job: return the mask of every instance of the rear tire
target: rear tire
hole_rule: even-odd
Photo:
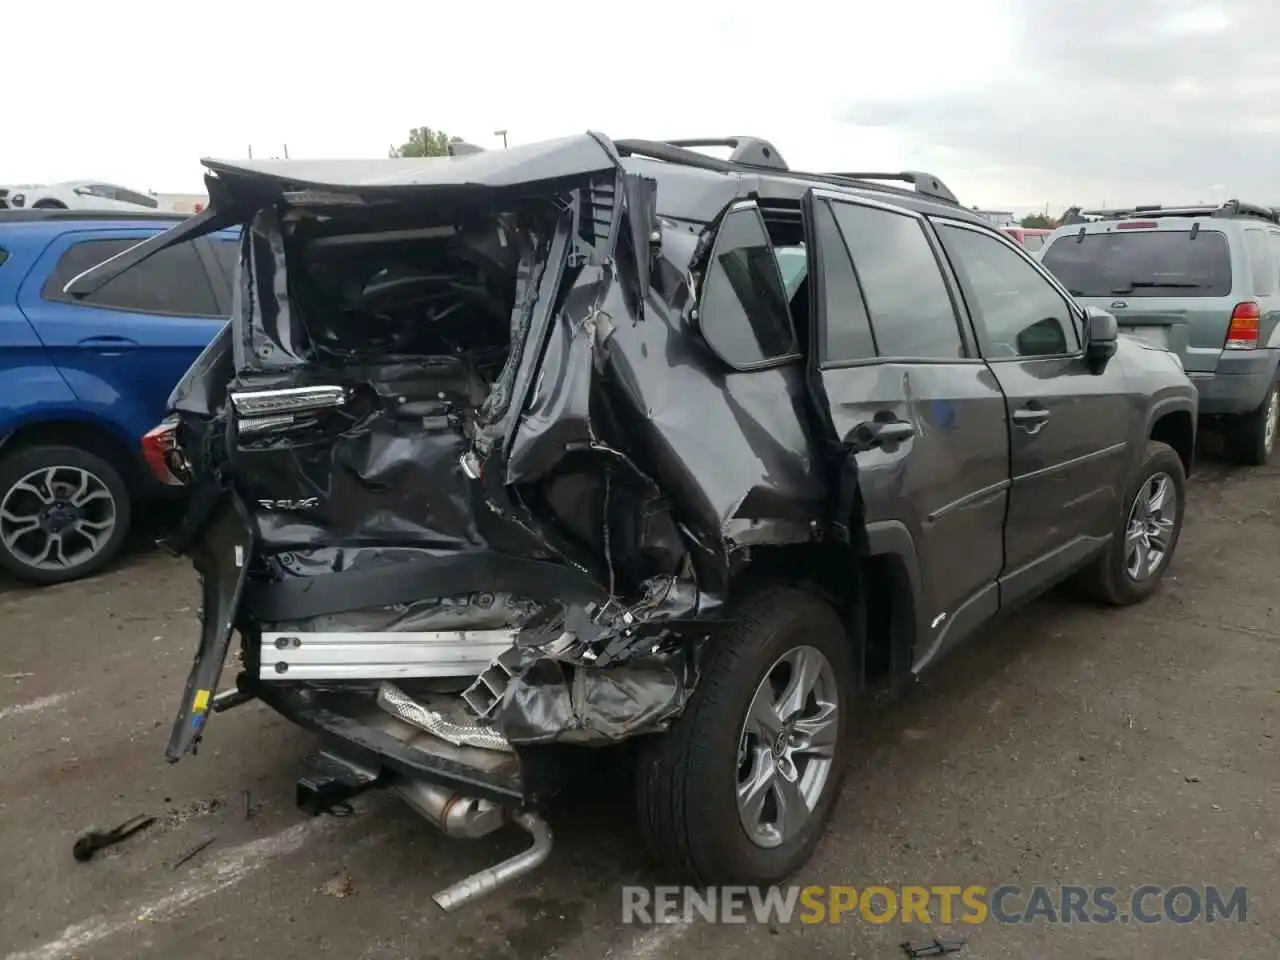
[[[1172,560],[1180,535],[1185,514],[1185,471],[1181,460],[1171,447],[1161,442],[1149,441],[1137,475],[1127,492],[1112,540],[1106,551],[1081,573],[1080,582],[1087,592],[1101,602],[1115,606],[1126,606],[1141,602],[1157,590]],[[1161,555],[1154,569],[1150,569],[1151,550],[1156,543]],[[1138,552],[1147,557],[1147,562],[1137,564],[1139,575],[1135,575],[1134,568]],[[1162,500],[1151,509],[1152,505],[1158,496]]]
[[[101,456],[79,448],[51,445],[22,448],[0,459],[0,568],[16,578],[35,585],[48,585],[80,579],[100,571],[120,554],[127,540],[132,519],[128,490],[118,470]]]
[[[732,620],[709,649],[698,684],[683,715],[668,732],[638,741],[636,791],[641,835],[654,857],[694,883],[768,885],[788,877],[810,858],[833,811],[848,758],[853,681],[853,646],[837,613],[819,598],[795,588],[773,587],[760,592],[736,610]],[[789,697],[794,679],[815,676],[811,696]],[[783,721],[772,738],[756,720],[765,716]],[[789,714],[783,704],[802,703],[800,711]],[[764,798],[752,807],[750,795]]]
[[[1277,384],[1273,383],[1257,410],[1233,419],[1227,424],[1226,439],[1227,452],[1231,460],[1239,465],[1259,466],[1267,463],[1273,451],[1277,432],[1277,425],[1280,421],[1280,392],[1277,388]]]
[[[66,204],[58,200],[50,199],[46,199],[35,202],[31,209],[67,209]]]

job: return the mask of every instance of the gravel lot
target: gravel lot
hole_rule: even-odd
[[[557,847],[541,872],[455,915],[440,914],[430,893],[524,845],[521,835],[504,832],[473,844],[445,840],[392,796],[367,795],[351,817],[307,819],[293,808],[293,785],[312,740],[255,704],[215,717],[201,755],[168,767],[161,751],[194,645],[195,580],[186,563],[141,550],[119,570],[88,582],[36,592],[0,585],[0,897],[0,956],[7,960],[333,956],[347,960],[686,958],[900,958],[899,941],[939,932],[853,922],[815,927],[676,925],[645,929],[618,923],[623,883],[660,883],[636,846],[625,795],[607,784],[554,814]],[[1188,521],[1171,580],[1141,609],[1107,613],[1056,594],[1010,619],[872,724],[827,838],[800,882],[824,884],[1112,884],[1124,891],[1141,883],[1248,886],[1245,923],[969,927],[962,958],[1264,957],[1280,949],[1280,622],[1275,618],[1280,469],[1236,470],[1208,461],[1191,482]],[[145,811],[160,818],[156,826],[84,865],[71,859],[73,837],[91,825],[109,826]],[[208,848],[176,867],[185,852],[212,838]]]

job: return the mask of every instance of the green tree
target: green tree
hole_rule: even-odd
[[[406,157],[426,157],[447,156],[449,143],[462,142],[460,137],[454,137],[428,127],[418,127],[410,130],[408,140],[400,146],[390,146],[388,155],[393,158]]]
[[[1054,223],[1045,214],[1039,213],[1035,213],[1024,217],[1020,220],[1020,225],[1025,228],[1042,229],[1050,229],[1054,227]]]

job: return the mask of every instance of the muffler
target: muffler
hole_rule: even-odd
[[[500,828],[506,820],[504,808],[492,801],[466,796],[449,789],[417,780],[405,780],[397,783],[395,789],[414,809],[428,819],[447,835],[455,838],[472,839],[484,836]]]
[[[451,837],[473,839],[492,833],[506,822],[506,813],[501,806],[488,800],[465,796],[454,791],[421,781],[401,781],[394,787],[411,806]],[[533,871],[547,859],[552,847],[552,832],[542,818],[531,812],[520,812],[510,818],[528,832],[534,841],[528,849],[492,867],[482,870],[435,894],[432,899],[445,911],[451,911]]]

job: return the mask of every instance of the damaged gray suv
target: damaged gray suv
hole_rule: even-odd
[[[774,883],[802,866],[821,837],[854,746],[855,711],[873,688],[896,690],[1000,614],[1077,573],[1107,603],[1134,604],[1155,590],[1178,544],[1195,441],[1197,394],[1171,353],[1120,336],[1110,314],[1082,308],[1019,246],[963,208],[937,178],[924,174],[805,174],[789,170],[772,144],[753,138],[728,139],[729,160],[696,151],[712,142],[616,141],[593,133],[491,152],[462,147],[450,158],[333,162],[208,162],[209,209],[70,281],[66,292],[82,296],[171,243],[242,224],[234,317],[175,390],[161,436],[165,473],[190,486],[190,510],[168,545],[192,558],[203,585],[201,640],[167,752],[172,761],[195,749],[214,713],[254,697],[319,736],[323,746],[297,788],[300,805],[316,813],[372,786],[390,786],[451,836],[477,837],[513,820],[534,836],[530,850],[438,894],[449,909],[537,865],[551,847],[542,813],[564,786],[575,750],[624,743],[633,756],[639,825],[653,852],[696,882]],[[215,695],[233,634],[239,637],[236,687]]]

